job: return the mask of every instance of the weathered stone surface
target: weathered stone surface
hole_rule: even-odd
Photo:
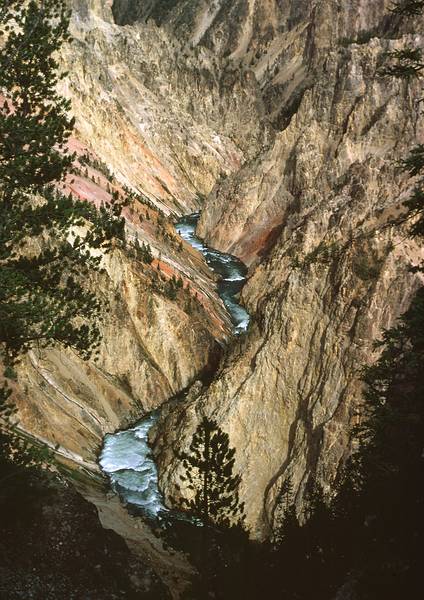
[[[127,180],[168,211],[185,212],[199,208],[199,196],[209,193],[216,180],[237,170],[244,161],[257,153],[269,136],[269,129],[260,122],[264,111],[257,81],[243,68],[227,65],[206,48],[193,48],[153,22],[136,24],[132,27],[120,27],[114,24],[111,11],[103,6],[102,10],[94,3],[79,0],[75,5],[72,28],[74,41],[63,53],[64,64],[69,71],[65,92],[71,96],[79,136],[93,148],[113,170],[120,179]]]
[[[386,227],[389,220],[399,212],[408,187],[393,162],[424,137],[417,101],[421,94],[420,86],[377,77],[386,50],[398,48],[405,42],[422,44],[422,38],[396,30],[396,23],[383,19],[388,2],[356,2],[287,3],[297,7],[296,18],[262,49],[263,57],[272,50],[278,58],[270,75],[281,82],[280,92],[290,104],[302,80],[308,83],[289,119],[272,121],[280,130],[273,145],[256,159],[244,165],[239,172],[217,185],[207,200],[198,229],[212,246],[236,254],[251,265],[251,277],[242,295],[254,319],[246,339],[230,351],[223,366],[210,388],[164,417],[163,436],[157,443],[163,486],[170,501],[181,493],[173,487],[179,471],[171,446],[186,446],[202,414],[212,415],[228,433],[237,451],[237,467],[243,478],[242,496],[246,503],[247,520],[255,537],[264,537],[272,527],[275,498],[283,480],[291,474],[300,508],[307,478],[317,475],[329,494],[334,476],[350,449],[349,430],[360,412],[361,398],[360,367],[373,360],[372,342],[407,308],[410,297],[421,281],[408,272],[408,264],[419,259],[419,249],[396,227]],[[363,28],[370,32],[354,43]],[[277,104],[268,102],[268,109],[274,111]],[[270,90],[270,79],[262,88]]]

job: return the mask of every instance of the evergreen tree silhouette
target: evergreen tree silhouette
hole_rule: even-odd
[[[294,530],[296,533],[299,527],[299,522],[297,518],[294,495],[292,478],[290,474],[285,480],[277,497],[276,503],[275,514],[277,523],[274,529],[273,540],[273,544],[274,548],[279,548],[285,538],[290,538]]]
[[[183,500],[183,507],[203,523],[204,527],[197,528],[197,548],[191,549],[192,558],[198,572],[187,598],[199,600],[210,597],[225,598],[247,597],[248,589],[248,578],[246,578],[246,567],[248,559],[248,536],[243,527],[244,519],[244,505],[239,499],[240,476],[233,474],[235,451],[229,444],[229,436],[219,427],[215,421],[204,417],[195,431],[188,451],[179,455],[186,472],[181,476],[181,480],[192,493],[192,498]]]
[[[414,178],[413,190],[403,204],[407,211],[398,220],[399,224],[406,221],[412,223],[409,228],[409,232],[412,237],[423,237],[424,233],[424,181],[423,177],[424,161],[424,144],[417,144],[410,150],[410,154],[398,161],[398,166],[400,170]],[[399,79],[408,82],[421,80],[424,70],[424,56],[422,47],[417,47],[416,43],[410,42],[402,47],[386,54],[386,62],[379,72],[380,76]],[[399,18],[399,24],[409,18],[418,17],[424,13],[424,0],[397,0],[389,10]],[[421,266],[415,268],[416,271],[424,269],[423,263]],[[424,98],[420,98],[418,105],[423,102]]]
[[[239,492],[240,476],[233,473],[235,449],[229,447],[229,437],[214,421],[204,417],[195,432],[188,452],[180,454],[181,461],[185,469],[185,475],[181,476],[181,480],[194,495],[192,498],[183,500],[184,507],[205,524],[213,524],[223,527],[228,527],[242,524],[244,520],[244,504],[239,501]]]

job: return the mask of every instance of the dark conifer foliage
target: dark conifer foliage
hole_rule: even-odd
[[[424,61],[422,52],[422,48],[405,46],[403,48],[387,53],[387,61],[380,71],[380,75],[387,77],[392,77],[405,80],[412,80],[421,77],[424,66]],[[401,20],[422,15],[424,8],[424,0],[399,0],[394,2],[389,11],[398,16]]]
[[[6,37],[6,43],[1,53],[0,87],[7,100],[2,106],[0,126],[0,179],[4,193],[17,187],[31,190],[60,179],[72,163],[72,157],[62,155],[74,125],[74,120],[67,115],[71,103],[56,94],[56,85],[66,74],[59,75],[55,53],[63,42],[68,40],[69,14],[64,3],[60,1],[29,2],[26,9],[13,2],[15,10],[6,9],[12,3],[2,0],[0,7],[2,38]]]
[[[379,71],[382,76],[394,77],[401,79],[409,79],[418,77],[424,69],[424,60],[421,48],[405,48],[389,52],[387,56],[391,60]]]
[[[243,506],[239,499],[239,492],[240,476],[233,473],[235,449],[229,447],[229,437],[214,421],[204,417],[194,434],[189,451],[180,455],[186,474],[180,478],[192,493],[193,497],[183,501],[185,507],[205,524],[214,524],[220,527],[229,527],[233,525],[239,525],[244,521]]]
[[[184,526],[182,549],[189,552],[198,573],[187,596],[187,600],[198,600],[211,597],[222,600],[239,597],[249,597],[249,582],[245,570],[250,558],[248,536],[243,527],[244,521],[244,505],[239,498],[240,475],[233,475],[235,456],[235,450],[230,447],[228,434],[222,431],[215,421],[204,417],[196,429],[188,451],[179,455],[185,471],[180,481],[191,491],[191,498],[183,500],[183,507],[203,525]]]
[[[57,83],[67,74],[59,74],[56,53],[64,42],[69,40],[68,30],[70,14],[63,0],[30,1],[26,3],[0,0],[0,28],[3,46],[0,52],[0,122],[0,343],[8,358],[12,359],[36,343],[40,345],[59,343],[73,348],[85,357],[89,356],[99,340],[98,318],[100,313],[100,300],[86,285],[100,265],[100,253],[110,250],[114,238],[124,239],[124,227],[118,203],[97,210],[92,206],[61,194],[56,187],[72,168],[75,157],[68,152],[67,145],[75,122],[69,115],[70,103],[56,92]]]
[[[276,501],[276,509],[274,517],[275,517],[276,524],[273,535],[273,544],[277,549],[283,542],[286,536],[290,536],[293,529],[297,531],[299,524],[296,512],[295,499],[293,489],[292,477],[288,476],[284,481]]]
[[[392,13],[403,16],[416,16],[421,14],[424,8],[424,0],[399,0],[394,2],[390,10]]]
[[[403,203],[407,210],[398,222],[411,221],[410,232],[412,237],[422,236],[424,232],[424,180],[423,176],[424,162],[424,144],[417,144],[404,159],[400,160],[398,164],[400,170],[415,178],[413,190],[410,197]],[[386,63],[380,71],[380,75],[384,77],[392,77],[409,81],[420,81],[424,70],[424,64],[423,49],[419,47],[404,47],[395,51],[388,53]],[[401,0],[395,2],[391,10],[403,19],[420,15],[424,13],[424,0]],[[417,110],[421,110],[424,97],[418,101]]]

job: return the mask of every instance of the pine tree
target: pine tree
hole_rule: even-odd
[[[289,475],[284,481],[276,499],[274,513],[273,544],[275,548],[279,547],[291,528],[291,524],[295,522],[295,529],[297,529],[298,523],[296,512],[294,499],[292,477]]]
[[[247,582],[245,568],[248,563],[248,537],[243,527],[244,519],[244,506],[239,500],[239,492],[240,476],[233,474],[235,450],[229,447],[229,438],[215,422],[205,417],[197,427],[188,451],[179,455],[186,473],[181,477],[181,481],[192,494],[190,499],[183,500],[183,506],[202,522],[204,527],[194,527],[194,538],[198,540],[197,548],[191,549],[193,560],[199,575],[195,578],[189,598],[197,599],[210,597],[224,598],[247,597]]]
[[[192,498],[183,501],[185,507],[205,524],[213,524],[222,527],[228,527],[234,525],[241,525],[244,519],[244,506],[239,499],[240,476],[233,473],[235,449],[229,447],[229,437],[214,421],[204,417],[195,432],[188,452],[184,452],[180,456],[186,474],[180,478],[193,494]]]
[[[60,193],[57,188],[72,168],[75,157],[66,149],[75,121],[68,115],[71,104],[56,92],[57,83],[67,75],[59,74],[56,53],[64,42],[69,40],[68,30],[70,15],[64,0],[45,0],[41,3],[31,0],[27,3],[0,0],[0,29],[4,42],[0,55],[0,90],[4,100],[0,100],[0,344],[7,359],[12,360],[35,344],[44,345],[55,343],[74,348],[84,357],[88,357],[99,341],[98,320],[101,304],[96,295],[88,290],[86,285],[100,265],[100,257],[93,254],[93,250],[107,252],[112,246],[114,237],[123,239],[124,227],[118,203],[98,210],[86,203],[77,201]]]
[[[424,70],[424,64],[423,49],[419,47],[406,46],[387,54],[388,61],[380,71],[381,76],[409,80],[415,80],[420,79]],[[424,233],[424,180],[422,176],[414,185],[413,193],[404,204],[408,211],[402,220],[414,220],[410,232],[413,237]],[[411,151],[408,157],[399,161],[399,168],[413,177],[421,175],[424,167],[424,144],[418,144]],[[391,12],[397,15],[402,19],[422,15],[424,11],[424,0],[399,0],[391,7]]]
[[[136,238],[134,244],[135,249],[137,258],[143,262],[150,265],[153,261],[153,256],[150,245],[144,242],[140,245],[138,238]]]
[[[389,10],[394,14],[402,16],[417,16],[423,13],[424,7],[424,0],[397,0]]]

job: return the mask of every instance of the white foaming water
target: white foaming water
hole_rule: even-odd
[[[196,213],[180,220],[176,226],[176,230],[181,237],[204,255],[208,265],[220,278],[218,285],[218,292],[224,303],[230,315],[234,325],[234,334],[240,335],[246,332],[248,328],[250,320],[249,314],[239,303],[237,299],[246,279],[247,270],[244,264],[240,260],[233,256],[207,247],[196,235],[195,231],[200,214]]]
[[[240,275],[232,275],[234,276],[227,277],[222,280],[228,282],[237,281],[245,281],[245,277],[244,277]]]
[[[110,435],[106,435],[99,462],[102,469],[109,477],[113,488],[126,503],[137,510],[148,519],[160,519],[166,515],[181,519],[188,519],[185,515],[167,509],[158,487],[158,472],[148,442],[149,431],[158,420],[158,412],[153,412],[133,428]],[[209,248],[194,234],[200,214],[195,214],[184,218],[176,225],[176,230],[181,237],[204,255],[209,268],[219,275],[218,292],[230,315],[234,326],[234,333],[239,336],[248,330],[250,316],[237,300],[244,283],[247,270],[244,264],[235,257]]]
[[[158,479],[157,470],[148,443],[148,433],[157,420],[159,414],[153,413],[133,428],[105,437],[104,444],[100,457],[100,465],[103,471],[109,475],[113,488],[123,499],[127,503],[139,508],[144,515],[149,518],[157,518],[168,511],[164,504],[158,488]]]

